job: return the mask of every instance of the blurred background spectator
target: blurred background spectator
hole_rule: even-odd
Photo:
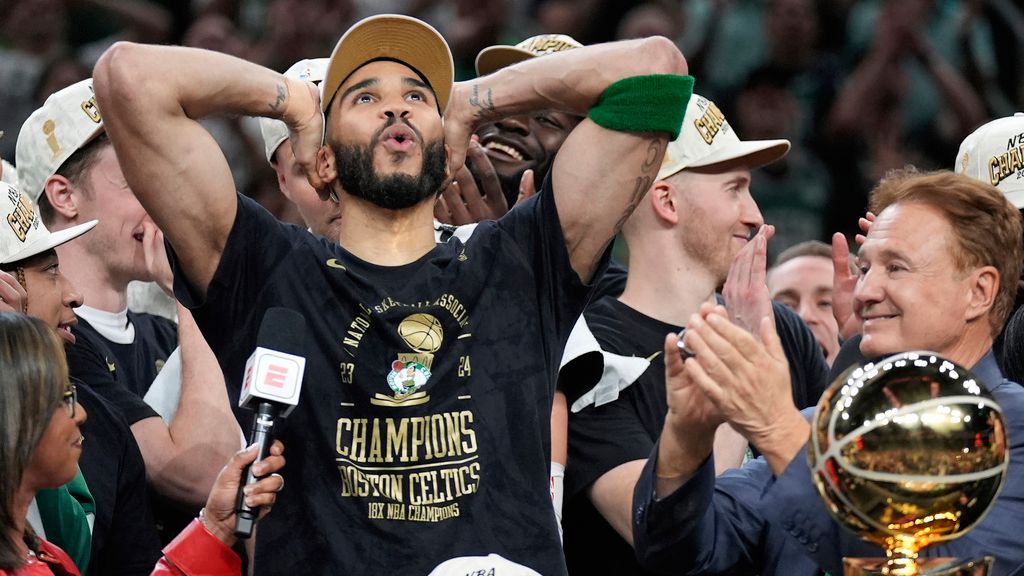
[[[460,80],[473,75],[473,60],[481,48],[496,43],[512,44],[537,33],[567,33],[585,44],[659,34],[673,39],[686,54],[701,93],[715,100],[747,138],[789,138],[794,146],[786,160],[756,172],[754,185],[766,220],[778,229],[770,245],[771,256],[804,240],[826,240],[832,231],[856,234],[856,217],[864,212],[869,184],[890,168],[913,164],[926,168],[949,167],[959,142],[986,119],[1013,114],[1024,103],[1024,18],[1019,2],[1010,0],[472,0],[8,0],[0,3],[0,104],[0,157],[10,159],[22,121],[51,93],[87,76],[101,51],[118,39],[200,46],[252,60],[281,71],[300,58],[329,56],[339,34],[353,21],[373,13],[394,12],[415,15],[435,25],[450,42]],[[238,189],[260,201],[283,220],[301,221],[278,193],[274,175],[263,160],[258,130],[251,119],[215,118],[207,125],[229,157]]]

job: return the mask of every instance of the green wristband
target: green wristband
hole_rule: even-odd
[[[695,79],[691,76],[660,74],[629,77],[613,83],[603,92],[596,105],[590,109],[588,116],[594,123],[611,130],[629,132],[664,132],[669,134],[673,140],[678,137],[688,102],[692,94]]]

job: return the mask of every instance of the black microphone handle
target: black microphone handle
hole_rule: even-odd
[[[258,405],[254,418],[249,445],[258,444],[259,448],[258,456],[253,464],[259,462],[269,456],[270,447],[273,441],[273,426],[277,411],[276,405],[270,402],[262,401]],[[251,463],[244,471],[245,482],[240,485],[236,502],[236,520],[235,535],[239,538],[247,539],[251,537],[259,512],[259,507],[253,508],[245,504],[243,489],[247,486],[255,483],[259,480],[252,472]]]

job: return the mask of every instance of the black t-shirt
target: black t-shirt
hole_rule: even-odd
[[[142,400],[160,369],[177,345],[177,331],[175,323],[165,318],[149,314],[138,314],[128,311],[128,319],[134,327],[135,337],[132,344],[120,344],[109,341],[101,335],[86,321],[80,318],[72,330],[76,338],[76,344],[66,346],[70,374],[88,383],[94,392],[103,397],[119,411],[130,425],[140,420],[159,415]]]
[[[646,574],[636,562],[632,548],[603,518],[587,497],[587,488],[602,475],[624,463],[648,457],[662,430],[667,409],[664,375],[663,347],[665,335],[682,329],[646,316],[611,297],[605,297],[588,307],[583,317],[604,352],[649,359],[650,366],[613,401],[596,406],[592,404],[569,416],[568,465],[566,471],[563,523],[566,560],[571,574]],[[793,311],[773,302],[777,331],[789,361],[794,403],[799,408],[815,405],[824,388],[827,372],[824,356],[812,333]],[[561,370],[560,383],[570,404],[594,386],[601,375],[601,367],[595,368],[592,355],[577,364],[570,363]]]
[[[75,380],[79,404],[87,410],[88,418],[81,428],[85,441],[79,465],[96,505],[92,537],[92,550],[89,570],[91,574],[149,575],[160,556],[160,544],[155,527],[147,490],[144,462],[136,442],[126,422],[107,401],[93,392],[88,384]]]
[[[75,344],[66,346],[70,374],[89,384],[92,391],[105,400],[123,417],[129,426],[143,419],[160,416],[142,399],[177,344],[177,327],[173,321],[159,316],[129,311],[127,316],[135,331],[135,338],[131,344],[114,343],[104,337],[82,317],[73,328],[76,339]],[[163,544],[169,543],[194,517],[195,511],[186,509],[154,490],[150,494],[157,531]]]
[[[571,267],[552,194],[542,192],[498,220],[481,222],[467,245],[454,237],[407,266],[383,267],[363,262],[338,246],[277,220],[251,200],[239,195],[237,216],[204,302],[195,300],[182,273],[175,273],[178,299],[193,308],[196,320],[227,375],[230,398],[237,400],[244,363],[254,348],[259,324],[269,306],[284,306],[302,313],[308,324],[305,376],[299,403],[287,420],[275,424],[276,434],[286,445],[288,485],[258,530],[254,566],[256,574],[426,574],[447,558],[496,554],[547,575],[564,574],[565,568],[549,494],[550,410],[558,364],[568,335],[589,294]],[[252,415],[240,418],[247,430]]]

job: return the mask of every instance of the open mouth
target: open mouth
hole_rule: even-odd
[[[142,232],[137,232],[132,235],[133,239],[139,242],[142,242],[144,238],[144,233]]]
[[[515,147],[498,142],[490,141],[483,145],[486,151],[490,151],[497,152],[499,157],[503,155],[513,160],[521,162],[527,160],[528,158],[524,153]]]
[[[73,344],[76,342],[76,336],[71,332],[71,327],[75,322],[71,322],[69,323],[62,323],[58,326],[56,330],[58,335],[63,341]]]

